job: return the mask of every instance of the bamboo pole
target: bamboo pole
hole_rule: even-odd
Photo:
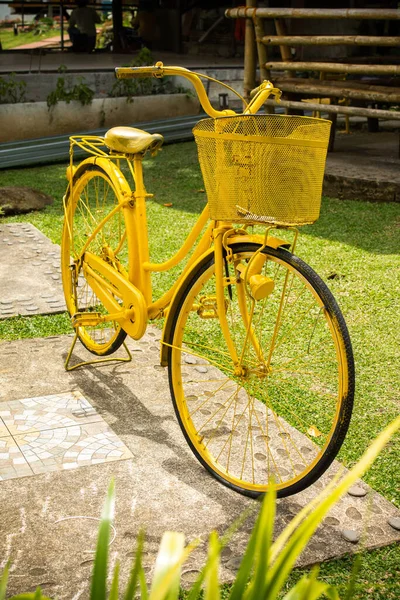
[[[275,19],[275,25],[276,31],[278,35],[277,37],[282,37],[280,38],[286,37],[286,27],[285,22],[281,19]],[[290,49],[285,45],[280,45],[280,50],[282,61],[291,61],[292,57]]]
[[[356,116],[363,116],[367,117],[400,120],[400,112],[386,110],[344,106],[338,105],[324,105],[315,103],[281,100],[278,104],[275,100],[268,99],[265,103],[267,106],[288,108],[323,112],[331,114],[342,114]]]
[[[343,97],[368,101],[400,103],[400,88],[395,88],[372,86],[365,85],[365,89],[362,83],[352,86],[352,82],[334,81],[324,81],[301,79],[302,80],[281,78],[282,79],[274,79],[274,83],[283,91],[297,94],[316,95],[327,97]]]
[[[250,96],[250,91],[256,87],[256,58],[255,37],[253,24],[251,18],[246,18],[245,39],[244,66],[244,96],[247,100]],[[250,13],[252,8],[256,6],[257,0],[246,0],[246,7],[245,11]]]
[[[256,39],[257,46],[258,60],[260,72],[260,80],[263,81],[270,78],[270,74],[265,65],[268,59],[268,53],[265,44],[261,41],[264,36],[264,30],[263,21],[256,16],[254,19],[254,27]]]
[[[265,67],[266,62],[268,59],[268,55],[266,46],[261,42],[261,38],[263,37],[264,33],[264,25],[262,20],[257,17],[253,19],[256,41],[257,45],[258,62],[260,73],[260,78],[261,82],[265,80],[270,79],[270,72]],[[275,110],[271,107],[266,107],[266,111],[269,113],[274,114]]]
[[[373,74],[400,75],[400,65],[364,65],[340,63],[305,62],[291,62],[267,62],[265,66],[268,69],[287,70],[294,71],[316,71],[353,74],[360,74],[364,75]]]
[[[326,75],[322,72],[319,79],[313,78],[300,78],[296,77],[286,78],[274,78],[274,82],[302,83],[302,82],[317,86],[322,85],[327,85],[335,87],[341,87],[343,86],[354,89],[361,89],[365,90],[390,93],[400,89],[400,85],[391,85],[393,84],[381,85],[371,84],[361,80],[346,80],[344,79],[340,80],[332,79],[327,80],[322,76]],[[397,81],[392,79],[391,81]]]
[[[396,9],[305,9],[283,8],[232,8],[225,11],[226,18],[240,18],[249,17],[253,18],[255,16],[262,18],[307,18],[330,19],[363,19],[396,20],[400,19],[400,10]]]
[[[338,35],[316,36],[302,36],[279,35],[275,36],[263,36],[260,41],[264,44],[278,46],[296,46],[329,45],[343,45],[366,46],[400,46],[400,37],[378,36],[344,36]],[[258,16],[257,20],[262,21]]]

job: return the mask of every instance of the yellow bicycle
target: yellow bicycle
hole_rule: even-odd
[[[168,367],[171,396],[180,427],[195,456],[222,484],[253,498],[266,491],[273,481],[279,496],[294,494],[312,483],[330,466],[345,437],[351,416],[354,392],[354,367],[349,333],[334,297],[318,275],[293,253],[298,226],[318,219],[330,123],[322,119],[276,114],[256,114],[270,94],[280,95],[270,82],[262,82],[241,115],[229,110],[217,111],[211,106],[199,75],[183,68],[157,65],[116,69],[117,77],[180,75],[191,81],[209,118],[201,120],[194,129],[208,203],[178,253],[161,265],[150,261],[145,204],[150,195],[144,186],[142,162],[145,153],[156,154],[163,141],[162,136],[127,127],[115,127],[102,137],[72,136],[62,244],[62,271],[65,299],[77,336],[89,351],[103,358],[121,347],[127,334],[137,340],[144,334],[149,320],[165,317],[161,347],[161,364]],[[151,274],[168,270],[189,256],[180,276],[167,294],[153,298]],[[76,168],[73,164],[73,150],[78,145],[90,154]],[[281,228],[294,231],[290,242],[271,234]],[[132,189],[121,169],[121,161],[133,183]]]

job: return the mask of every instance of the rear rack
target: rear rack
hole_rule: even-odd
[[[108,149],[104,142],[104,138],[99,136],[70,136],[70,144],[71,154],[73,154],[74,146],[77,146],[89,154],[96,156],[109,158],[116,159],[121,159],[126,158],[125,154],[114,152]],[[102,145],[105,149],[104,151],[100,148]]]

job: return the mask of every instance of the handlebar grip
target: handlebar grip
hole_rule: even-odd
[[[157,64],[150,66],[128,67],[119,67],[115,68],[115,74],[118,79],[129,79],[153,76],[153,75],[162,77],[163,73],[163,67]]]

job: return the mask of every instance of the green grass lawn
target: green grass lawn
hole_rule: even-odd
[[[7,50],[15,48],[19,46],[36,42],[42,41],[46,39],[60,35],[60,28],[53,28],[40,35],[35,35],[34,32],[24,32],[20,31],[18,35],[14,35],[13,30],[4,29],[0,29],[0,39],[2,46],[3,50]]]
[[[400,261],[399,250],[400,228],[400,204],[380,204],[324,198],[320,219],[315,225],[302,228],[296,252],[317,271],[327,283],[337,298],[350,330],[356,362],[357,386],[354,414],[348,436],[338,458],[347,466],[353,465],[371,441],[400,411],[400,329],[398,322],[400,311]],[[154,261],[165,260],[176,250],[196,219],[206,201],[194,143],[166,146],[158,157],[145,162],[146,186],[155,196],[148,204],[151,257]],[[60,243],[62,222],[62,197],[66,188],[65,166],[57,165],[0,172],[0,185],[25,185],[34,187],[54,197],[55,203],[42,212],[4,219],[8,222],[30,221],[55,243]],[[361,599],[394,599],[399,597],[400,563],[400,547],[394,546],[363,554],[363,564],[355,597]],[[372,487],[400,508],[400,436],[396,436],[364,478]],[[8,339],[52,335],[71,331],[66,314],[49,317],[18,318],[0,321],[0,339]],[[321,568],[322,577],[340,586],[342,592],[351,572],[351,559],[346,558],[325,563]],[[155,283],[157,294],[168,288],[176,276],[175,272],[157,276]],[[163,203],[172,203],[172,207],[166,208]]]

